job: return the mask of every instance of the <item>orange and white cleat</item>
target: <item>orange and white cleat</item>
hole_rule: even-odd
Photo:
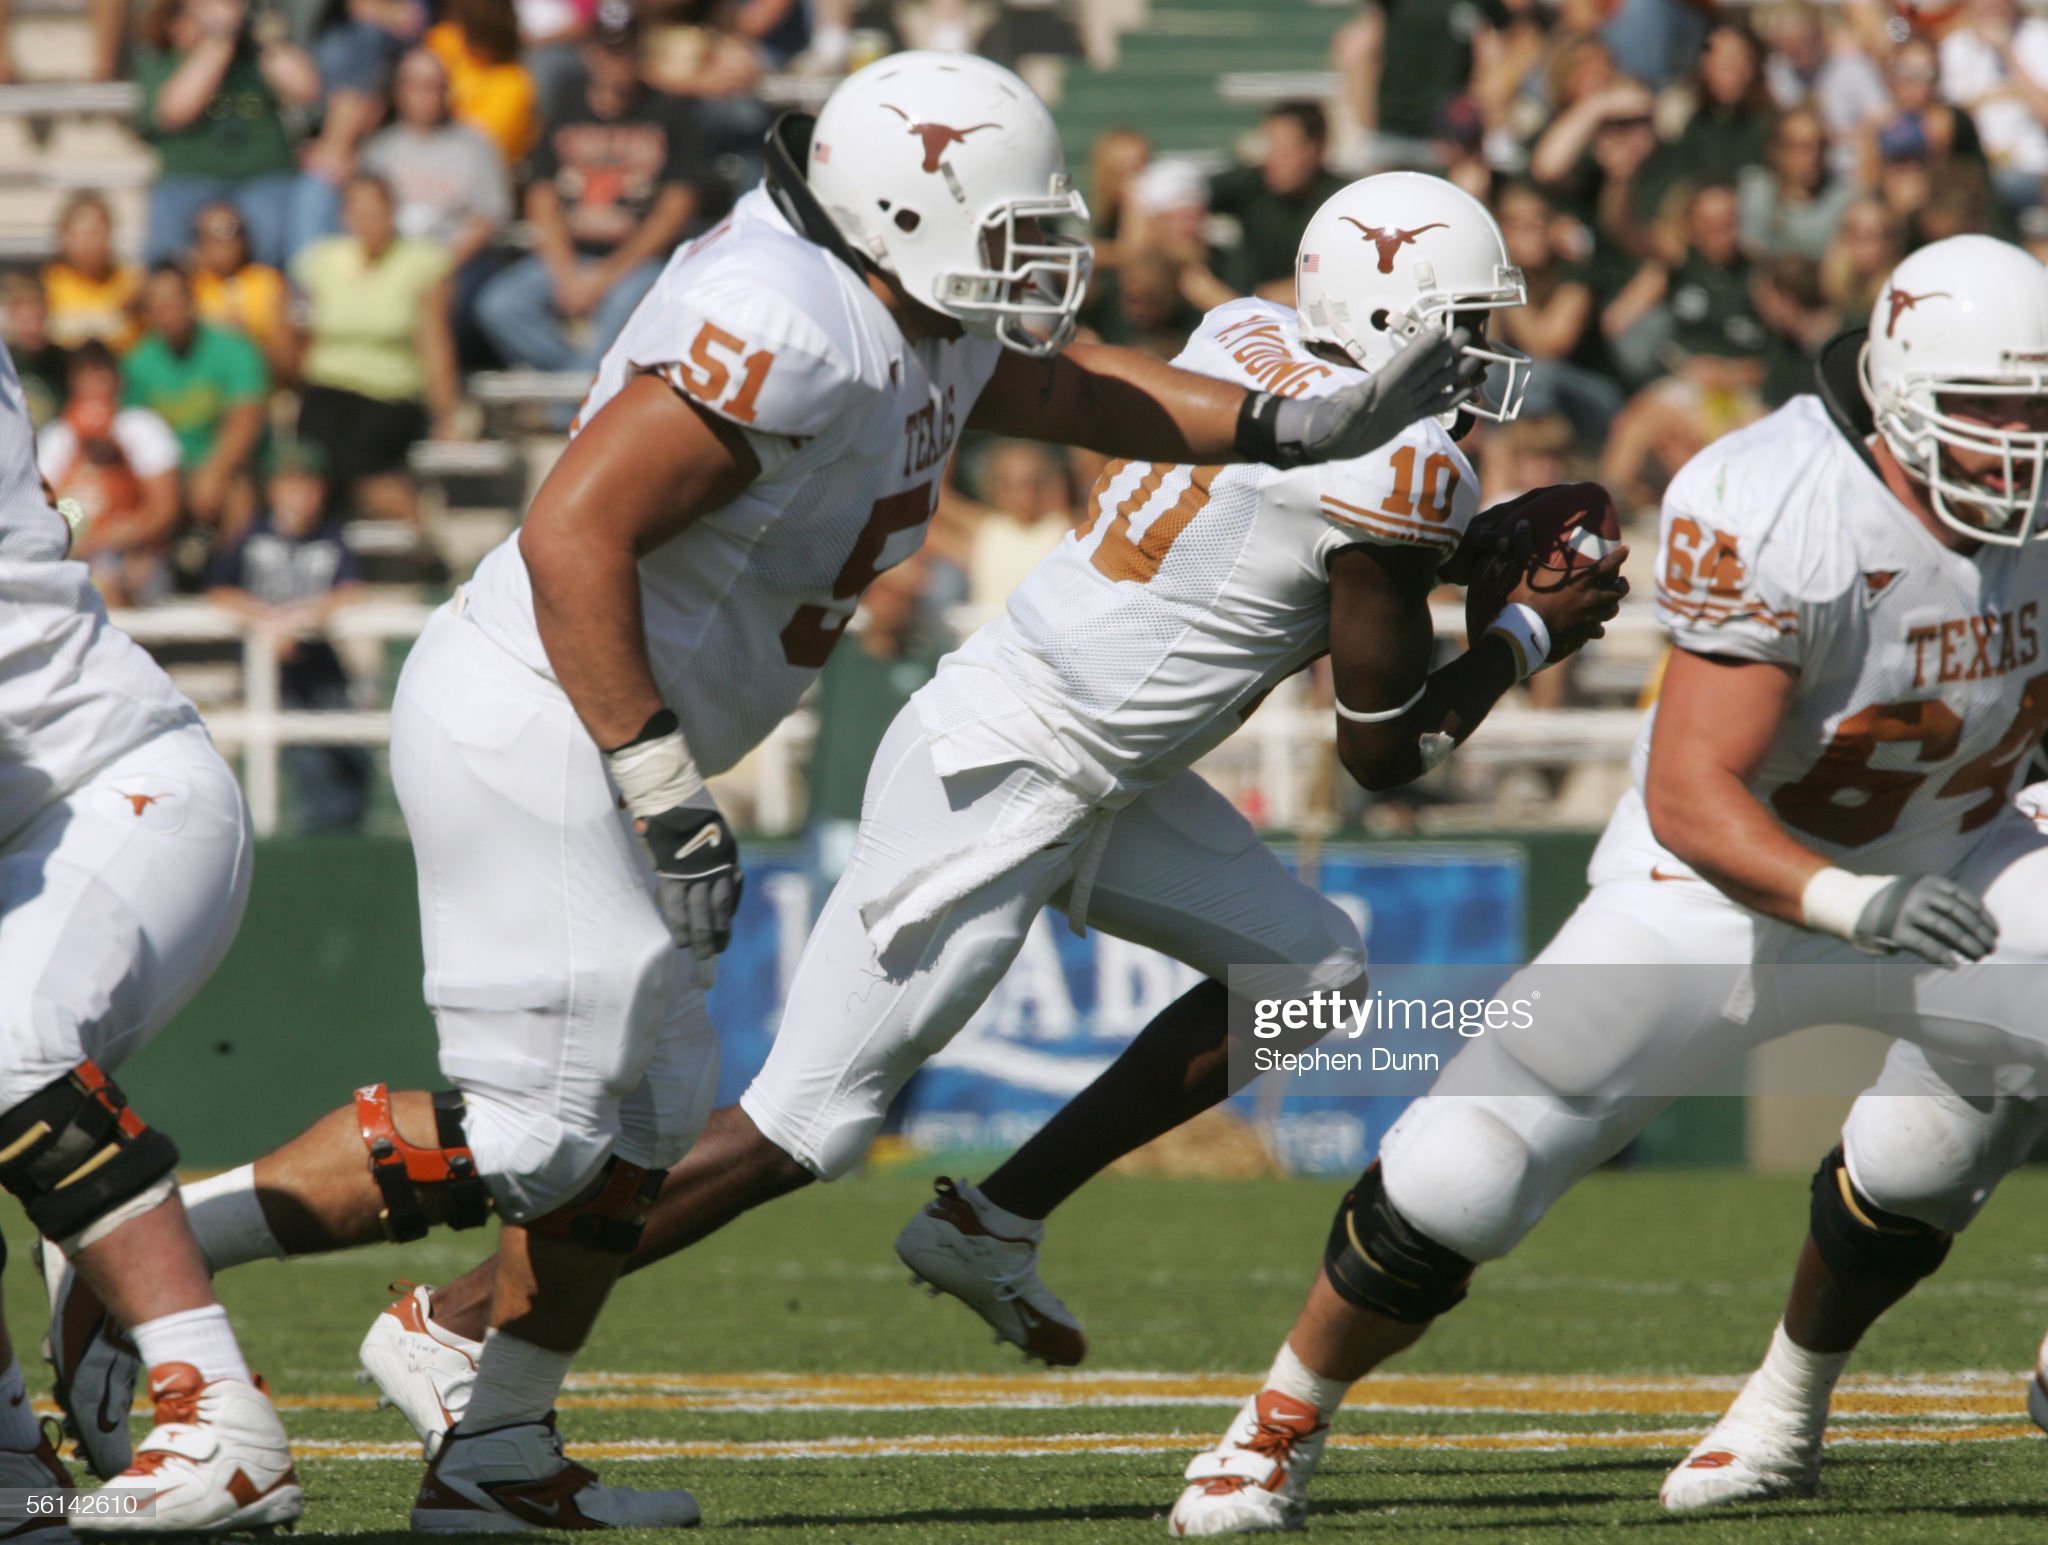
[[[445,1435],[463,1415],[473,1386],[482,1344],[435,1323],[430,1316],[431,1289],[425,1285],[393,1283],[403,1294],[376,1317],[358,1351],[364,1373],[377,1385],[385,1402],[402,1413],[422,1440],[426,1458],[433,1459]]]
[[[627,1528],[686,1528],[701,1522],[701,1511],[688,1491],[644,1491],[601,1485],[593,1471],[566,1458],[551,1414],[545,1422],[525,1423],[474,1433],[450,1432],[430,1463],[410,1516],[414,1534],[462,1534]]]
[[[75,1490],[73,1478],[59,1456],[53,1438],[56,1428],[50,1418],[44,1418],[44,1431],[35,1447],[23,1450],[0,1449],[0,1490],[44,1492]],[[0,1523],[0,1541],[13,1545],[50,1545],[75,1538],[65,1517],[24,1519],[8,1525]]]
[[[50,1323],[42,1350],[53,1371],[53,1394],[63,1413],[63,1430],[94,1474],[107,1480],[127,1469],[134,1454],[129,1421],[141,1365],[134,1346],[55,1243],[38,1238],[34,1258],[50,1303]]]
[[[198,1369],[181,1362],[151,1368],[150,1387],[155,1406],[155,1425],[138,1446],[133,1463],[101,1489],[100,1497],[128,1493],[155,1500],[153,1513],[125,1513],[116,1508],[73,1519],[74,1531],[81,1535],[181,1535],[260,1531],[294,1523],[303,1512],[303,1493],[296,1477],[284,1429],[268,1397],[256,1386],[233,1378],[205,1382]]]
[[[1328,1438],[1329,1427],[1312,1405],[1279,1391],[1266,1388],[1242,1406],[1216,1448],[1195,1457],[1183,1472],[1188,1483],[1169,1516],[1169,1528],[1176,1537],[1204,1537],[1297,1529],[1303,1527],[1308,1509],[1307,1489]]]
[[[980,1316],[994,1331],[998,1340],[1021,1348],[1026,1357],[1054,1366],[1074,1366],[1085,1358],[1086,1339],[1070,1310],[1044,1286],[1036,1269],[1044,1225],[1034,1225],[1027,1235],[1006,1237],[994,1233],[983,1220],[980,1194],[970,1183],[941,1177],[935,1183],[935,1197],[899,1232],[895,1252],[912,1273],[912,1284],[954,1296]]]

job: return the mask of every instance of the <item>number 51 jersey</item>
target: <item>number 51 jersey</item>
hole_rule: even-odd
[[[1018,760],[1041,767],[1091,800],[1116,806],[1172,777],[1233,733],[1274,685],[1328,650],[1331,554],[1355,543],[1422,549],[1442,561],[1457,545],[1478,505],[1474,469],[1434,419],[1421,421],[1364,457],[1287,471],[1264,466],[1112,462],[1095,484],[1086,521],[1031,572],[1010,596],[1005,614],[976,632],[912,700],[941,775]],[[1296,312],[1271,302],[1241,299],[1209,312],[1175,362],[1182,368],[1290,397],[1321,396],[1357,380],[1357,371],[1306,352]]]
[[[757,456],[760,476],[743,494],[640,559],[644,630],[655,679],[705,774],[724,772],[761,741],[791,710],[833,648],[868,582],[918,549],[936,501],[939,477],[962,424],[998,363],[1000,344],[969,338],[909,343],[881,303],[845,264],[792,229],[764,190],[742,197],[727,221],[676,253],[604,358],[578,419],[585,424],[636,375],[654,373],[701,408],[739,427]],[[534,621],[530,579],[515,535],[485,557],[468,589],[467,616],[532,670],[553,676]]]
[[[1800,396],[1762,421],[1718,440],[1688,464],[1669,487],[1662,513],[1657,592],[1659,611],[1678,647],[1698,654],[1777,663],[1796,672],[1797,689],[1751,788],[1793,835],[1844,868],[1871,873],[1947,871],[1966,858],[2005,810],[2048,719],[2048,660],[2042,650],[2048,583],[2048,543],[1985,545],[1967,556],[1945,546],[1894,496],[1813,396]],[[1650,865],[1682,870],[1650,837],[1639,801],[1629,800],[1595,861],[1596,880]],[[1637,738],[1634,769],[1641,787],[1655,716]]]

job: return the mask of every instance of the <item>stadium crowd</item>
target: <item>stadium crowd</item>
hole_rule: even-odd
[[[106,198],[77,192],[58,217],[49,263],[5,278],[4,331],[41,419],[44,474],[88,516],[79,542],[110,602],[139,607],[176,593],[212,594],[301,633],[309,596],[356,593],[345,523],[397,523],[436,572],[410,460],[419,443],[480,433],[467,373],[504,366],[587,374],[678,243],[705,229],[759,175],[765,76],[785,70],[826,80],[900,42],[1018,55],[1080,51],[1080,4],[1040,0],[437,0],[153,0],[137,17],[93,0],[94,69],[139,83],[138,134],[160,157],[142,231],[118,232]],[[1090,196],[1098,261],[1086,332],[1171,356],[1206,309],[1241,293],[1291,298],[1295,247],[1312,211],[1351,175],[1403,165],[1442,172],[1490,205],[1528,282],[1529,304],[1500,321],[1506,340],[1536,359],[1521,419],[1473,438],[1489,501],[1561,475],[1598,477],[1642,537],[1663,480],[1701,446],[1802,390],[1818,343],[1866,316],[1882,277],[1906,251],[1941,236],[1987,230],[2048,254],[2048,16],[2012,0],[1757,0],[1369,0],[1335,35],[1331,100],[1278,100],[1244,144],[1157,154],[1139,123],[1067,148]],[[917,625],[935,639],[958,608],[986,612],[1069,528],[1100,465],[1094,457],[969,439],[914,577]],[[1538,678],[1543,703],[1571,696],[1566,672]],[[311,484],[319,494],[309,515],[278,491]],[[305,700],[347,697],[324,669]]]

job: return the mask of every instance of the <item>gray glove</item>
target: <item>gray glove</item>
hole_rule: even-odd
[[[1853,939],[1858,948],[1884,955],[1906,950],[1936,964],[1949,965],[1974,962],[1988,953],[1996,943],[1999,927],[1978,895],[1948,879],[1931,875],[1902,875],[1872,897],[1859,915]]]
[[[644,819],[642,835],[655,860],[660,908],[678,947],[690,949],[698,959],[708,959],[726,949],[743,890],[744,876],[735,836],[708,791],[701,791],[683,804]]]
[[[1315,399],[1280,398],[1264,392],[1250,393],[1241,411],[1236,436],[1237,449],[1250,460],[1284,468],[1359,457],[1387,443],[1416,421],[1452,410],[1470,398],[1483,382],[1485,362],[1462,355],[1472,336],[1462,328],[1447,336],[1439,327],[1424,330],[1363,381]]]

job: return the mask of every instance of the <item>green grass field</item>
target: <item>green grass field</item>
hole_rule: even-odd
[[[1069,1375],[1026,1368],[960,1307],[912,1293],[888,1246],[927,1182],[899,1171],[810,1190],[743,1221],[702,1248],[622,1284],[561,1411],[571,1449],[624,1483],[687,1485],[700,1495],[708,1528],[753,1541],[1084,1542],[1158,1539],[1186,1457],[1209,1442],[1267,1361],[1297,1302],[1341,1185],[1307,1181],[1213,1182],[1107,1179],[1081,1195],[1053,1226],[1046,1271],[1091,1332],[1091,1364]],[[2017,1176],[1932,1281],[1873,1335],[1842,1400],[1821,1499],[1703,1520],[1667,1520],[1654,1504],[1661,1473],[1721,1407],[1769,1334],[1806,1212],[1803,1182],[1705,1173],[1600,1175],[1571,1196],[1513,1260],[1482,1272],[1469,1299],[1417,1349],[1355,1391],[1316,1487],[1315,1534],[1393,1542],[1626,1540],[1649,1532],[1671,1542],[2038,1540],[2048,1523],[2042,1440],[2024,1420],[2022,1377],[2048,1316],[2040,1217],[2048,1176]],[[354,1347],[393,1278],[444,1279],[474,1259],[482,1232],[306,1262],[248,1267],[221,1280],[248,1350],[287,1407],[309,1500],[301,1534],[400,1539],[420,1466],[404,1425],[355,1382]],[[11,1320],[25,1344],[36,1321],[35,1277],[10,1272]]]

